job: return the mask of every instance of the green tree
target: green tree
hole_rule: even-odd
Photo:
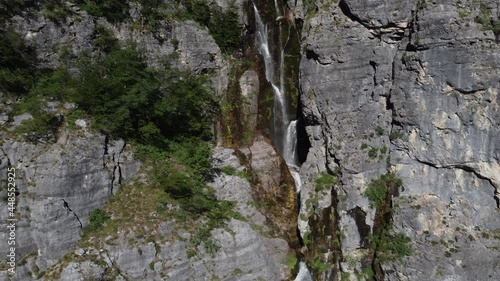
[[[35,67],[36,61],[36,53],[34,48],[26,44],[22,37],[11,28],[5,29],[6,30],[0,28],[0,91],[19,95],[20,94],[27,94],[35,82],[37,71]]]

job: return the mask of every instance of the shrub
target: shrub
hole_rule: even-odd
[[[372,180],[369,184],[363,195],[367,197],[370,202],[370,206],[373,208],[380,208],[387,196],[390,191],[394,192],[398,188],[402,186],[402,180],[398,178],[392,173],[388,173],[381,176],[376,180]]]
[[[372,247],[377,249],[377,256],[381,262],[388,261],[393,261],[411,255],[412,249],[410,245],[411,239],[403,234],[389,235],[385,229],[380,238],[375,239],[374,237],[371,237]]]
[[[71,16],[72,12],[70,8],[66,5],[66,1],[62,0],[45,0],[42,4],[42,10],[45,17],[52,21],[56,23],[60,23],[64,21],[66,17]]]
[[[293,270],[298,262],[298,260],[296,256],[294,255],[288,255],[286,261],[287,267],[291,270]]]
[[[311,13],[315,11],[316,11],[316,7],[315,0],[304,0],[303,3],[304,7],[304,11],[306,14]]]
[[[382,136],[384,134],[384,130],[381,126],[377,126],[375,129],[376,133],[380,136]]]
[[[492,14],[491,9],[487,7],[485,3],[480,3],[480,9],[481,15],[477,16],[475,19],[476,22],[481,24],[482,25],[484,30],[492,30],[496,37],[500,36],[500,18],[494,18]]]
[[[390,141],[391,140],[401,139],[403,136],[403,132],[401,131],[392,131],[389,137],[390,137]]]
[[[102,47],[110,53],[95,60],[86,57],[79,59],[78,64],[80,73],[78,78],[73,78],[64,69],[57,70],[47,77],[41,80],[37,87],[37,93],[57,99],[62,99],[75,102],[80,110],[93,117],[93,127],[110,136],[158,146],[165,146],[166,139],[178,140],[183,138],[192,136],[206,139],[210,139],[210,127],[217,108],[213,95],[213,91],[207,86],[207,78],[200,76],[196,76],[188,72],[179,71],[166,65],[164,70],[152,70],[148,68],[139,50],[134,45],[120,50],[105,43]],[[114,41],[106,39],[108,43]]]
[[[236,11],[236,7],[234,3],[225,11],[219,8],[221,7],[216,7],[212,9],[212,15],[210,23],[208,26],[210,33],[213,37],[217,44],[223,52],[228,52],[234,50],[242,46],[241,33],[241,29],[238,20],[238,15]]]
[[[21,36],[11,28],[3,29],[0,28],[0,91],[3,92],[12,94],[18,97],[27,94],[35,82],[37,71],[35,67],[36,61],[36,54],[34,48],[26,44]]]
[[[95,29],[96,37],[94,40],[94,43],[97,48],[106,53],[108,53],[112,51],[117,49],[119,46],[118,41],[114,36],[111,31],[107,29],[103,26],[101,25],[97,25]]]
[[[378,153],[378,148],[376,147],[372,147],[368,152],[368,154],[369,158],[373,159],[377,157]]]
[[[223,173],[227,175],[235,175],[236,173],[236,169],[234,167],[228,166],[224,166],[226,167],[222,167],[221,166],[220,171]]]
[[[337,181],[336,177],[331,175],[326,172],[321,172],[315,181],[315,191],[318,192],[327,189],[331,188]]]
[[[385,154],[388,150],[388,148],[384,145],[380,150],[381,155],[382,154]]]
[[[87,231],[94,231],[102,227],[110,218],[105,212],[100,209],[95,209],[90,213],[89,218],[89,225],[86,227]]]
[[[115,0],[106,0],[102,1],[96,0],[75,0],[74,2],[79,5],[81,9],[82,9],[91,15],[95,17],[104,17],[111,22],[120,22],[124,20],[128,17],[128,12],[129,6],[127,1]]]
[[[241,29],[238,20],[237,8],[233,1],[226,10],[215,4],[210,6],[204,0],[179,0],[186,7],[187,11],[186,17],[195,21],[201,25],[206,26],[219,47],[221,48],[222,52],[227,53],[242,46],[241,33]]]
[[[30,7],[36,6],[36,1],[32,0],[25,1],[21,0],[4,0],[0,1],[0,25],[4,25],[5,21],[16,15],[21,15],[23,11]]]

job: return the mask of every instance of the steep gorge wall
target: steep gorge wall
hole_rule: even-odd
[[[304,20],[302,43],[303,53],[300,68],[301,99],[307,131],[312,147],[300,171],[305,183],[302,189],[301,202],[313,199],[313,204],[302,204],[299,226],[303,237],[311,232],[311,226],[303,219],[332,204],[331,194],[319,195],[314,191],[314,175],[324,170],[341,172],[340,183],[335,186],[339,224],[342,257],[338,261],[344,277],[353,278],[372,266],[366,263],[370,254],[366,230],[374,227],[375,211],[363,195],[370,181],[391,170],[403,181],[403,186],[393,201],[393,232],[410,236],[413,253],[400,261],[387,262],[382,265],[384,278],[390,280],[495,280],[500,276],[498,244],[500,223],[498,188],[500,184],[499,83],[500,49],[495,31],[481,23],[482,18],[497,22],[498,10],[496,1],[368,1],[358,0],[324,1],[292,1],[296,15]],[[328,271],[317,276],[321,280],[334,280],[335,272]]]

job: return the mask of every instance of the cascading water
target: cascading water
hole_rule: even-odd
[[[274,135],[273,140],[278,152],[282,155],[290,169],[295,181],[297,192],[300,192],[300,178],[298,174],[298,166],[296,152],[297,139],[296,136],[296,120],[290,120],[288,115],[285,91],[284,74],[284,52],[281,43],[281,24],[279,37],[280,47],[279,68],[275,69],[274,60],[270,48],[268,39],[269,35],[267,26],[263,22],[256,6],[254,5],[255,16],[257,31],[257,41],[259,48],[259,52],[263,57],[265,66],[266,80],[271,84],[274,96],[274,117],[273,121],[274,127]],[[279,8],[275,0],[276,12],[279,13]],[[277,71],[280,74],[277,82],[276,75]]]
[[[297,194],[299,194],[302,183],[299,172],[299,164],[297,160],[297,120],[290,120],[287,110],[287,102],[285,90],[284,67],[284,50],[282,42],[281,23],[279,23],[279,45],[280,49],[279,68],[275,70],[275,66],[268,39],[269,35],[267,25],[265,25],[260,16],[258,9],[254,4],[255,17],[257,33],[257,43],[259,47],[259,53],[263,56],[265,67],[266,80],[271,84],[274,96],[274,130],[273,141],[276,148],[283,157],[294,180]],[[299,268],[299,272],[293,281],[312,281],[311,275],[305,263],[300,261]],[[275,0],[276,15],[280,14],[279,8],[277,0]],[[274,78],[279,71],[279,82]]]

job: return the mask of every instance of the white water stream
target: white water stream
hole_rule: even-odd
[[[297,194],[299,194],[302,182],[300,177],[297,156],[297,120],[290,120],[288,115],[285,91],[284,66],[284,50],[282,42],[281,23],[279,23],[279,41],[280,49],[279,66],[276,70],[272,52],[269,45],[269,35],[267,26],[262,20],[256,6],[254,5],[257,35],[257,43],[259,47],[259,53],[263,56],[265,67],[266,80],[271,84],[274,96],[274,135],[273,140],[275,146],[284,159],[294,180]],[[293,281],[312,281],[311,275],[305,263],[300,261],[299,268],[299,272]],[[275,0],[276,15],[279,17],[280,13],[277,0]],[[279,72],[279,80],[276,81],[275,76]]]
[[[283,157],[289,166],[295,166],[295,169],[289,169],[295,173],[298,172],[297,164],[297,153],[296,148],[297,144],[296,131],[297,120],[290,120],[288,115],[285,91],[284,74],[284,53],[281,44],[281,24],[280,27],[280,54],[278,68],[275,67],[274,59],[269,44],[269,35],[267,25],[265,25],[261,18],[257,7],[254,5],[257,33],[257,43],[259,47],[259,53],[263,56],[265,67],[266,80],[271,84],[274,96],[274,117],[273,121],[274,127],[274,136],[273,140],[278,151]],[[297,191],[300,191],[300,179],[296,184]],[[277,13],[279,12],[277,2],[275,2]],[[299,179],[298,175],[293,175],[295,179]],[[276,73],[279,73],[278,79],[276,79]]]

